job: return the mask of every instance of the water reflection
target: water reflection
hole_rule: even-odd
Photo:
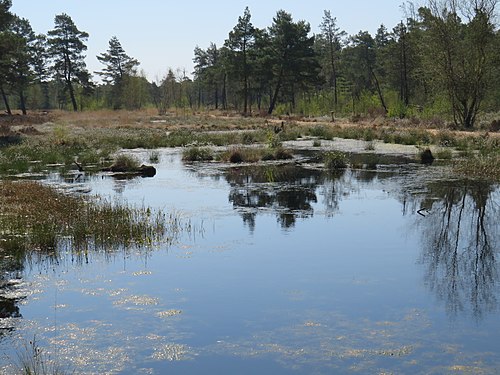
[[[24,260],[15,249],[10,248],[8,241],[4,241],[0,249],[0,338],[14,330],[14,323],[11,318],[21,318],[20,310],[18,305],[19,301],[22,297],[18,296],[15,290],[24,269]],[[8,250],[13,250],[12,252]]]
[[[400,186],[396,189],[387,189],[388,193],[398,198],[398,191],[405,191],[401,200],[403,216],[415,216],[422,238],[421,262],[426,266],[425,281],[431,291],[441,299],[452,316],[469,310],[476,318],[497,310],[498,304],[496,287],[500,279],[497,264],[499,203],[500,190],[493,185],[479,181],[463,181],[430,179],[417,182],[410,172],[408,178],[394,179],[391,183]],[[291,165],[284,166],[229,168],[225,176],[230,186],[229,201],[240,213],[244,223],[253,234],[259,212],[273,212],[282,228],[287,229],[294,227],[298,218],[311,218],[318,203],[318,195],[322,197],[322,210],[329,217],[338,212],[341,202],[353,192],[371,184],[395,177],[395,173],[366,170],[345,171],[329,174],[319,169]]]
[[[276,213],[278,221],[282,228],[286,229],[294,226],[297,219],[313,216],[313,209],[312,205],[318,201],[316,191],[317,186],[322,183],[323,175],[320,170],[311,170],[291,165],[276,166],[276,164],[264,167],[253,167],[233,168],[229,169],[226,175],[226,179],[230,186],[229,202],[240,211],[244,222],[249,228],[252,233],[255,229],[255,219],[258,211],[263,209]]]
[[[80,352],[90,353],[87,366],[96,361],[94,353],[101,353],[98,360],[104,369],[111,362],[122,369],[132,362],[150,366],[151,360],[168,362],[183,357],[197,357],[192,363],[204,366],[214,353],[241,366],[236,357],[268,358],[273,356],[308,373],[312,363],[322,372],[331,365],[338,373],[358,365],[357,371],[369,373],[376,366],[381,368],[400,359],[406,371],[390,371],[401,373],[417,373],[416,362],[423,368],[439,362],[449,364],[478,363],[489,346],[481,342],[471,349],[465,341],[438,324],[442,322],[439,309],[428,309],[428,300],[437,295],[449,311],[467,324],[470,311],[478,320],[498,310],[498,286],[500,279],[497,263],[500,188],[488,184],[439,179],[432,175],[435,169],[414,165],[394,166],[380,165],[377,160],[376,168],[363,164],[359,169],[328,173],[316,165],[278,165],[229,167],[192,166],[152,180],[108,181],[108,175],[64,181],[79,188],[93,187],[103,182],[125,198],[159,190],[155,204],[182,202],[179,195],[190,190],[190,194],[217,194],[217,199],[206,204],[210,210],[224,206],[214,223],[231,221],[231,225],[213,225],[214,231],[194,246],[190,243],[175,251],[128,252],[121,247],[112,247],[114,251],[98,252],[92,244],[80,252],[71,252],[71,242],[59,243],[65,257],[42,257],[32,260],[24,256],[3,256],[16,253],[0,242],[0,322],[20,317],[19,298],[12,295],[12,282],[35,262],[39,268],[53,261],[69,281],[58,290],[70,303],[61,309],[65,320],[54,342],[64,348],[67,358],[78,358]],[[233,208],[248,229],[254,233],[258,215],[267,214],[288,232],[275,240],[290,244],[290,261],[259,243],[259,235],[246,242],[247,230],[234,231]],[[308,228],[307,246],[328,242],[336,234],[341,245],[308,253],[293,248],[302,225]],[[231,241],[230,249],[256,242],[255,251],[222,253],[226,241]],[[414,272],[418,283],[424,278],[429,290],[419,290],[414,299],[406,297],[415,289]],[[376,233],[369,227],[382,217],[391,225]],[[485,319],[477,334],[495,338]],[[100,264],[115,264],[114,273],[107,270],[101,274]],[[233,309],[226,320],[227,300],[234,296]],[[397,231],[402,221],[411,226],[401,236]],[[144,267],[128,268],[142,256]],[[88,328],[88,310],[97,315]],[[29,304],[21,308],[27,320],[30,315]],[[409,235],[411,243],[401,239],[415,229],[418,236]],[[413,264],[418,256],[424,272]],[[72,281],[74,269],[82,280]],[[261,260],[264,252],[269,259],[265,266]],[[322,223],[323,218],[335,215],[335,219]],[[72,324],[85,314],[84,323]],[[0,327],[0,337],[10,329]],[[464,360],[461,353],[474,353]],[[266,228],[258,228],[265,233],[275,233]],[[131,327],[139,328],[140,333],[130,331]],[[441,367],[442,373],[453,367]],[[366,242],[356,240],[371,236]],[[218,344],[205,346],[204,341]],[[261,285],[272,285],[269,291]]]
[[[393,173],[382,174],[371,170],[339,170],[331,172],[316,168],[308,168],[298,165],[268,165],[231,168],[226,172],[225,177],[230,186],[229,202],[239,211],[245,225],[253,232],[255,228],[256,217],[259,212],[271,212],[276,214],[277,220],[283,229],[293,228],[298,218],[311,218],[314,214],[314,206],[318,205],[320,195],[321,199],[320,210],[328,217],[332,216],[338,212],[341,200],[346,198],[352,193],[360,190],[360,184],[368,184],[377,179],[389,178]]]
[[[445,183],[441,182],[429,184],[429,194],[420,204],[420,208],[425,210],[426,214],[419,222],[422,233],[422,261],[427,267],[425,278],[427,284],[446,304],[448,310],[453,315],[469,310],[477,318],[481,318],[485,313],[496,311],[498,307],[497,288],[499,277],[496,255],[498,248],[498,218],[500,214],[499,203],[499,190],[484,182],[461,182]]]

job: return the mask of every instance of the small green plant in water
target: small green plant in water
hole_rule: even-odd
[[[332,151],[325,154],[324,154],[323,158],[325,166],[325,168],[330,169],[328,170],[342,169],[347,167],[347,155],[344,153],[340,151]]]
[[[452,152],[450,149],[446,148],[442,149],[441,149],[436,152],[436,157],[437,159],[448,160],[452,159]]]
[[[149,152],[149,162],[154,164],[158,164],[160,161],[160,152],[156,150]]]
[[[371,151],[375,150],[375,145],[373,141],[368,141],[365,146],[365,150],[367,151]]]
[[[267,136],[267,141],[268,147],[274,149],[282,146],[282,143],[279,134],[275,134],[274,132],[269,132]]]

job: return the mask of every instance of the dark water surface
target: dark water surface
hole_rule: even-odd
[[[174,374],[238,373],[301,374],[364,373],[424,374],[463,373],[500,374],[500,334],[498,253],[500,236],[500,188],[491,184],[447,178],[446,167],[411,164],[378,166],[376,170],[349,170],[331,175],[314,165],[220,166],[212,164],[183,165],[176,151],[164,151],[155,178],[122,180],[99,176],[72,183],[52,176],[46,183],[178,213],[193,226],[173,247],[110,253],[90,253],[84,258],[63,252],[57,259],[39,259],[24,263],[8,258],[2,259],[2,272],[12,280],[3,282],[0,300],[0,361],[7,375],[23,344],[35,337],[46,355],[73,373]]]

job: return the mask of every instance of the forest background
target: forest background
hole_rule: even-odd
[[[174,108],[195,110],[210,109],[239,112],[244,115],[295,114],[303,116],[382,116],[394,118],[419,118],[431,121],[446,121],[459,128],[490,127],[500,107],[500,36],[498,25],[496,0],[428,0],[422,7],[407,2],[404,20],[388,28],[382,24],[373,36],[365,30],[350,36],[339,27],[335,15],[325,9],[318,34],[312,34],[310,24],[304,20],[296,20],[285,10],[277,11],[270,26],[260,29],[253,25],[250,8],[244,9],[225,39],[203,47],[194,46],[194,72],[183,69],[169,69],[163,77],[151,81],[140,68],[140,61],[128,55],[117,37],[111,37],[107,50],[96,56],[102,66],[101,70],[91,73],[86,67],[85,56],[90,35],[79,29],[70,16],[64,13],[55,16],[53,29],[44,34],[35,34],[28,20],[11,12],[12,0],[0,0],[0,107],[9,115],[16,111],[25,114],[30,110],[73,110],[124,109],[133,110],[155,107],[161,115]]]

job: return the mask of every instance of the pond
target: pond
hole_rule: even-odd
[[[283,374],[378,373],[420,374],[467,373],[495,374],[500,372],[499,337],[500,333],[498,252],[499,241],[500,187],[491,184],[453,179],[445,166],[390,161],[386,163],[331,173],[304,157],[296,163],[233,166],[210,163],[183,164],[178,150],[162,150],[156,177],[121,180],[105,175],[60,178],[57,173],[50,174],[44,182],[80,194],[97,194],[133,204],[150,206],[181,215],[192,227],[172,245],[126,251],[89,253],[83,258],[61,250],[57,258],[18,260],[1,255],[0,314],[0,366],[5,374],[34,338],[45,355],[70,373],[171,374],[231,373],[246,374],[262,373]],[[144,158],[146,153],[139,150],[133,152]]]

